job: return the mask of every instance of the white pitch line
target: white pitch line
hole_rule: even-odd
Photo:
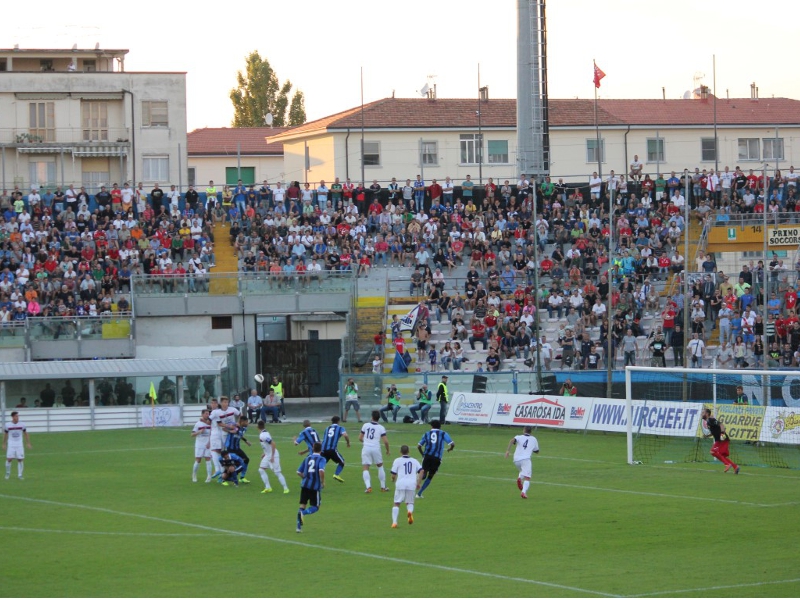
[[[552,482],[537,480],[531,480],[531,485],[539,485],[559,487],[614,493],[649,496],[667,498],[723,503],[757,507],[762,508],[769,508],[775,506],[770,504],[753,503],[744,501],[713,498],[697,497],[693,496],[668,494],[653,492],[609,488]],[[473,475],[464,475],[449,473],[440,473],[445,476],[456,477],[474,478],[494,481],[513,482],[513,477],[504,478]]]
[[[204,525],[152,516],[126,512],[105,508],[40,499],[0,494],[0,498],[11,500],[16,500],[105,513],[119,516],[130,517],[181,526],[195,528],[216,533],[263,540],[317,550],[343,554],[382,561],[388,561],[418,567],[516,582],[532,585],[536,585],[605,597],[620,597],[613,594],[566,585],[467,569],[431,563],[426,563],[341,548],[331,547],[251,533],[223,529]]]
[[[800,582],[800,577],[794,579],[766,581],[750,583],[735,584],[676,590],[671,590],[632,595],[627,597],[646,597],[662,595],[669,596],[673,596],[678,594],[730,589],[752,587],[756,587],[766,585],[775,585]]]
[[[157,451],[184,448],[189,448],[192,452],[194,448],[193,444],[190,449],[188,445],[186,446],[152,447],[140,448],[111,448],[107,449],[85,450],[58,452],[50,452],[36,453],[35,456],[62,455],[70,455],[92,453],[112,453],[150,451]]]
[[[0,530],[26,532],[56,534],[91,535],[120,536],[149,537],[214,537],[226,535],[219,533],[159,533],[137,532],[118,532],[96,531],[80,531],[52,529],[30,528],[6,526],[0,526]]]

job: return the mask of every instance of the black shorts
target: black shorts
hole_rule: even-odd
[[[426,477],[429,478],[436,474],[441,463],[441,459],[431,456],[427,455],[423,457],[422,468],[426,473]]]
[[[314,490],[302,487],[301,486],[300,501],[300,505],[309,505],[319,507],[321,503],[321,495],[319,490]]]
[[[332,462],[338,465],[342,465],[343,466],[345,462],[341,454],[336,450],[326,450],[321,452],[321,456],[325,458],[327,461]]]

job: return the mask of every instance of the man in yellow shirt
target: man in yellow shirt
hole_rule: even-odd
[[[284,392],[282,382],[280,382],[277,375],[272,377],[272,382],[269,387],[270,391],[274,391],[274,395],[280,400],[281,410],[281,418],[285,420],[285,411]]]

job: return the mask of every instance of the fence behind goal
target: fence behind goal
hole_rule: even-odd
[[[751,371],[647,368],[629,366],[626,370],[626,386],[625,417],[628,440],[628,461],[633,463],[714,462],[709,453],[712,439],[703,437],[701,413],[704,407],[711,408],[715,417],[724,424],[730,440],[731,459],[741,465],[800,469],[800,371]]]

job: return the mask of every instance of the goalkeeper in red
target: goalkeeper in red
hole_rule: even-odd
[[[712,411],[708,408],[704,408],[702,414],[702,420],[705,438],[713,436],[714,440],[710,453],[714,457],[726,465],[724,472],[728,472],[733,467],[735,475],[739,473],[740,467],[729,459],[729,438],[725,430],[725,425],[712,416]]]

